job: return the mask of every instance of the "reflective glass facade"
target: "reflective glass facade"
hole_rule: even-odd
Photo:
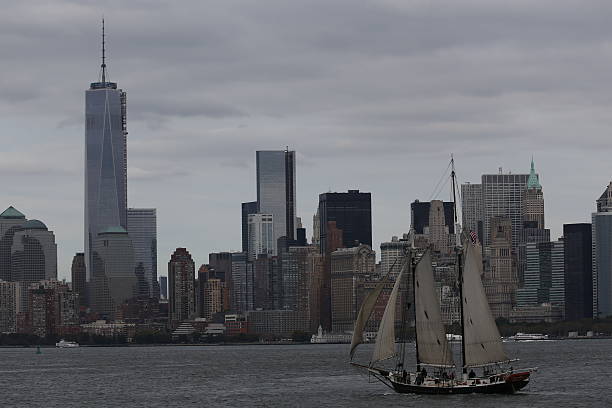
[[[150,297],[159,298],[159,284],[157,280],[157,251],[156,228],[156,209],[152,208],[129,208],[127,214],[128,232],[134,246],[134,251],[135,263],[137,268],[142,267],[144,271],[145,289],[146,293],[140,293],[140,295],[146,295]]]
[[[92,83],[90,89],[86,91],[85,119],[85,238],[86,271],[88,282],[91,278],[91,267],[93,242],[99,232],[110,226],[121,226],[127,229],[127,184],[126,115],[126,93],[116,87],[116,83]]]

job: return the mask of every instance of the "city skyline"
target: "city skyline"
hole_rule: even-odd
[[[239,61],[261,64],[256,72],[233,71],[231,62],[228,77],[220,78],[218,68],[227,62],[220,50],[211,51],[210,44],[186,44],[205,60],[204,74],[167,60],[169,48],[138,50],[139,36],[125,19],[139,10],[127,8],[124,16],[106,12],[110,66],[109,79],[130,91],[128,119],[130,124],[128,176],[129,205],[157,207],[159,223],[158,270],[164,275],[167,259],[176,247],[185,246],[191,250],[197,265],[205,263],[209,252],[240,250],[240,202],[255,197],[255,150],[281,150],[287,145],[297,154],[297,213],[312,236],[311,222],[321,192],[355,189],[372,193],[373,248],[408,230],[410,219],[409,203],[417,199],[426,202],[451,152],[455,154],[459,181],[478,182],[481,174],[495,174],[499,166],[514,173],[527,174],[532,153],[546,193],[546,223],[554,240],[561,235],[563,223],[589,222],[595,199],[609,182],[610,172],[605,163],[605,136],[609,126],[600,115],[606,109],[605,88],[589,91],[591,85],[580,82],[569,85],[543,80],[548,61],[530,60],[526,67],[537,71],[522,79],[496,70],[501,64],[491,52],[506,39],[517,39],[517,54],[534,57],[539,49],[517,34],[503,32],[490,43],[477,38],[451,40],[449,33],[442,33],[446,46],[428,45],[420,55],[411,44],[407,49],[382,49],[392,61],[365,64],[371,75],[365,75],[334,59],[330,67],[347,70],[353,77],[322,71],[328,64],[322,59],[303,66],[297,53],[288,55],[288,65],[268,54],[257,57],[241,52],[237,45],[226,51]],[[2,83],[1,120],[10,149],[3,153],[3,171],[13,177],[5,194],[5,208],[12,205],[28,214],[36,214],[56,233],[59,278],[69,278],[73,253],[84,251],[82,219],[83,85],[96,80],[99,61],[99,18],[103,9],[84,7],[45,22],[46,36],[25,55],[18,52],[19,45],[7,47],[7,82]],[[473,87],[459,90],[460,102],[435,86],[421,106],[405,99],[412,93],[422,96],[423,86],[408,80],[399,83],[400,95],[376,75],[390,70],[389,79],[402,80],[396,71],[411,72],[410,68],[442,67],[435,50],[451,51],[454,44],[466,53],[455,57],[469,67],[466,47],[473,46],[476,58],[492,77],[513,80],[511,90],[462,72],[456,73]],[[580,55],[593,65],[604,68],[607,57],[582,55],[592,46],[606,41],[612,34],[608,31],[576,40],[566,51]],[[227,33],[217,24],[198,24],[176,10],[186,20],[184,28],[203,41],[209,31],[225,41],[235,40],[239,46],[252,44]],[[297,98],[288,100],[278,92],[268,96],[269,102],[260,108],[254,96],[266,95],[265,89],[288,81]],[[58,53],[64,60],[37,63],[48,55],[35,47],[48,47],[47,40],[66,45]],[[309,42],[307,46],[294,39],[282,39],[278,46],[300,45],[297,50],[326,54],[326,47]],[[338,96],[330,99],[327,92],[309,95],[308,78],[331,86]],[[378,5],[376,15],[399,30],[399,23],[389,12],[393,7]],[[460,86],[443,72],[429,71],[426,81],[443,80],[456,92]],[[53,70],[54,86],[40,86],[38,69]],[[584,104],[575,108],[571,124],[562,119],[566,111],[580,101],[596,99],[597,107]],[[37,12],[21,4],[26,25],[40,23]],[[261,28],[262,19],[247,7],[248,28]],[[348,29],[359,28],[359,5],[348,16]],[[571,18],[562,6],[556,12],[575,22],[592,15],[583,10]],[[229,82],[240,78],[255,89],[239,91]],[[181,28],[173,26],[165,34],[170,41],[180,38]],[[505,21],[503,8],[490,7],[491,18]],[[77,15],[80,20],[69,33],[60,26]],[[571,66],[554,66],[560,77],[570,77]],[[354,90],[361,96],[349,104],[342,94]],[[161,98],[152,98],[151,89],[167,91],[170,84],[173,88]],[[536,11],[532,20],[523,22],[529,28],[545,16]],[[286,69],[275,78],[266,78],[267,69]],[[181,76],[202,87],[190,92]],[[425,11],[418,7],[412,12],[401,9],[401,13],[418,16]],[[364,44],[363,53],[374,53],[375,44]],[[348,125],[360,113],[369,120]],[[463,111],[458,107],[468,100],[478,100]],[[376,40],[387,39],[388,32],[373,33]],[[28,43],[9,22],[4,26]],[[532,89],[535,80],[543,81],[543,89]],[[320,6],[326,10],[339,8],[336,3]],[[510,53],[510,65],[521,58]],[[264,89],[256,86],[261,79],[268,83]],[[180,137],[182,148],[171,148]],[[270,38],[250,38],[256,44]],[[454,119],[462,126],[446,126]],[[470,18],[459,12],[459,22]],[[426,135],[433,136],[433,142],[423,141]],[[473,94],[478,85],[484,95]],[[229,11],[216,8],[212,15]],[[156,25],[157,19],[152,18],[146,24]],[[169,81],[157,78],[156,70]],[[305,26],[295,27],[307,35]],[[433,197],[448,201],[448,195]],[[193,165],[204,159],[206,166]],[[568,29],[553,25],[550,30]],[[590,160],[579,160],[587,153]]]

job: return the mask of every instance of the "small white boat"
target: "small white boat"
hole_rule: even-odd
[[[79,344],[75,342],[67,341],[66,341],[62,339],[57,344],[56,342],[56,347],[59,348],[75,348],[79,347]]]

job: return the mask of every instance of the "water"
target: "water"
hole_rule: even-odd
[[[454,406],[477,407],[612,407],[612,340],[568,340],[558,341],[505,344],[509,354],[522,359],[521,366],[538,366],[539,370],[526,390],[516,395],[421,396],[396,394],[379,382],[369,382],[366,374],[346,364],[348,345],[240,346],[90,348],[66,349],[43,348],[41,356],[36,354],[36,349],[0,349],[0,407],[285,407],[445,407]],[[362,351],[364,358],[370,346],[366,345]]]

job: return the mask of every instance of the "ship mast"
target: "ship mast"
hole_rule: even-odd
[[[464,303],[463,284],[462,248],[461,247],[461,235],[459,229],[457,210],[456,183],[456,177],[453,157],[451,154],[451,169],[452,189],[454,213],[456,241],[455,251],[457,256],[458,278],[460,301],[460,316],[461,338],[462,369],[462,371],[464,378],[467,374],[466,360],[465,339],[464,312],[463,307]]]

